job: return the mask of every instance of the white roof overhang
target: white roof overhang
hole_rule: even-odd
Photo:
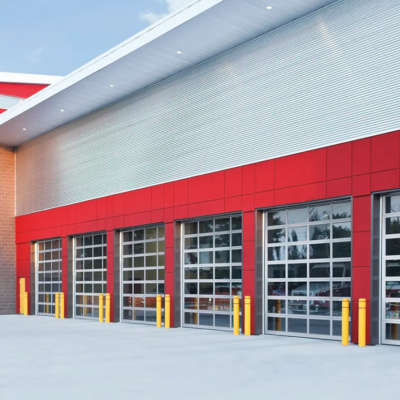
[[[320,8],[334,2],[333,0],[195,0],[185,7],[169,15],[46,88],[0,115],[0,145],[17,146],[29,140],[163,80],[195,65]],[[272,6],[271,10],[265,9],[268,5]]]

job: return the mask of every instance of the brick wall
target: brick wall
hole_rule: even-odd
[[[0,147],[0,314],[11,314],[16,312],[16,290],[15,243],[15,155],[11,148]]]

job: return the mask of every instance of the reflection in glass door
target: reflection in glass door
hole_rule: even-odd
[[[99,315],[99,294],[107,294],[107,234],[90,235],[80,236],[75,238],[75,318],[85,318],[98,319]]]
[[[242,297],[242,216],[231,216],[199,221],[187,222],[183,225],[183,325],[190,327],[200,327],[233,330],[232,313],[232,300],[234,296]]]
[[[51,240],[41,241],[37,243],[37,305],[37,315],[55,315],[55,294],[62,291],[62,272],[61,239]]]
[[[350,201],[338,202],[268,212],[265,216],[266,233],[265,238],[266,256],[265,269],[265,332],[269,333],[299,336],[341,338],[341,302],[343,298],[351,298],[351,205]]]
[[[161,295],[164,303],[165,263],[165,231],[164,226],[152,226],[144,228],[143,227],[128,231],[122,233],[122,322],[129,322],[156,324],[156,301],[157,295]],[[162,320],[164,320],[164,307],[162,304]]]
[[[381,291],[382,295],[382,343],[400,345],[400,195],[395,195],[391,196],[387,196],[383,198],[382,237],[382,287]]]

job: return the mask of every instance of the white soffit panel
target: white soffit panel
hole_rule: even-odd
[[[200,63],[260,35],[335,1],[326,0],[270,0],[266,2],[259,0],[195,0],[187,6],[168,16],[68,75],[25,101],[0,115],[0,145],[17,146],[29,140],[143,89]],[[272,10],[267,10],[266,5],[272,6]]]

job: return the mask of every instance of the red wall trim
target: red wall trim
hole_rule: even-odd
[[[39,84],[29,84],[7,83],[0,83],[0,94],[5,95],[18,97],[23,98],[27,98],[33,95],[48,86],[47,84],[43,85]]]
[[[268,161],[138,190],[23,216],[16,217],[17,267],[17,277],[26,277],[29,288],[29,271],[24,260],[29,260],[29,242],[47,238],[59,237],[103,230],[107,231],[111,242],[113,229],[162,222],[166,223],[166,288],[173,296],[173,221],[222,213],[243,212],[243,295],[250,295],[254,300],[255,248],[254,227],[255,209],[353,195],[353,224],[354,228],[353,257],[354,270],[353,279],[353,290],[355,297],[353,303],[353,337],[357,339],[357,298],[363,296],[370,300],[370,269],[371,221],[371,191],[400,188],[400,131],[387,134]],[[108,290],[113,297],[113,246],[109,246],[108,275]],[[63,263],[67,264],[64,256]]]

